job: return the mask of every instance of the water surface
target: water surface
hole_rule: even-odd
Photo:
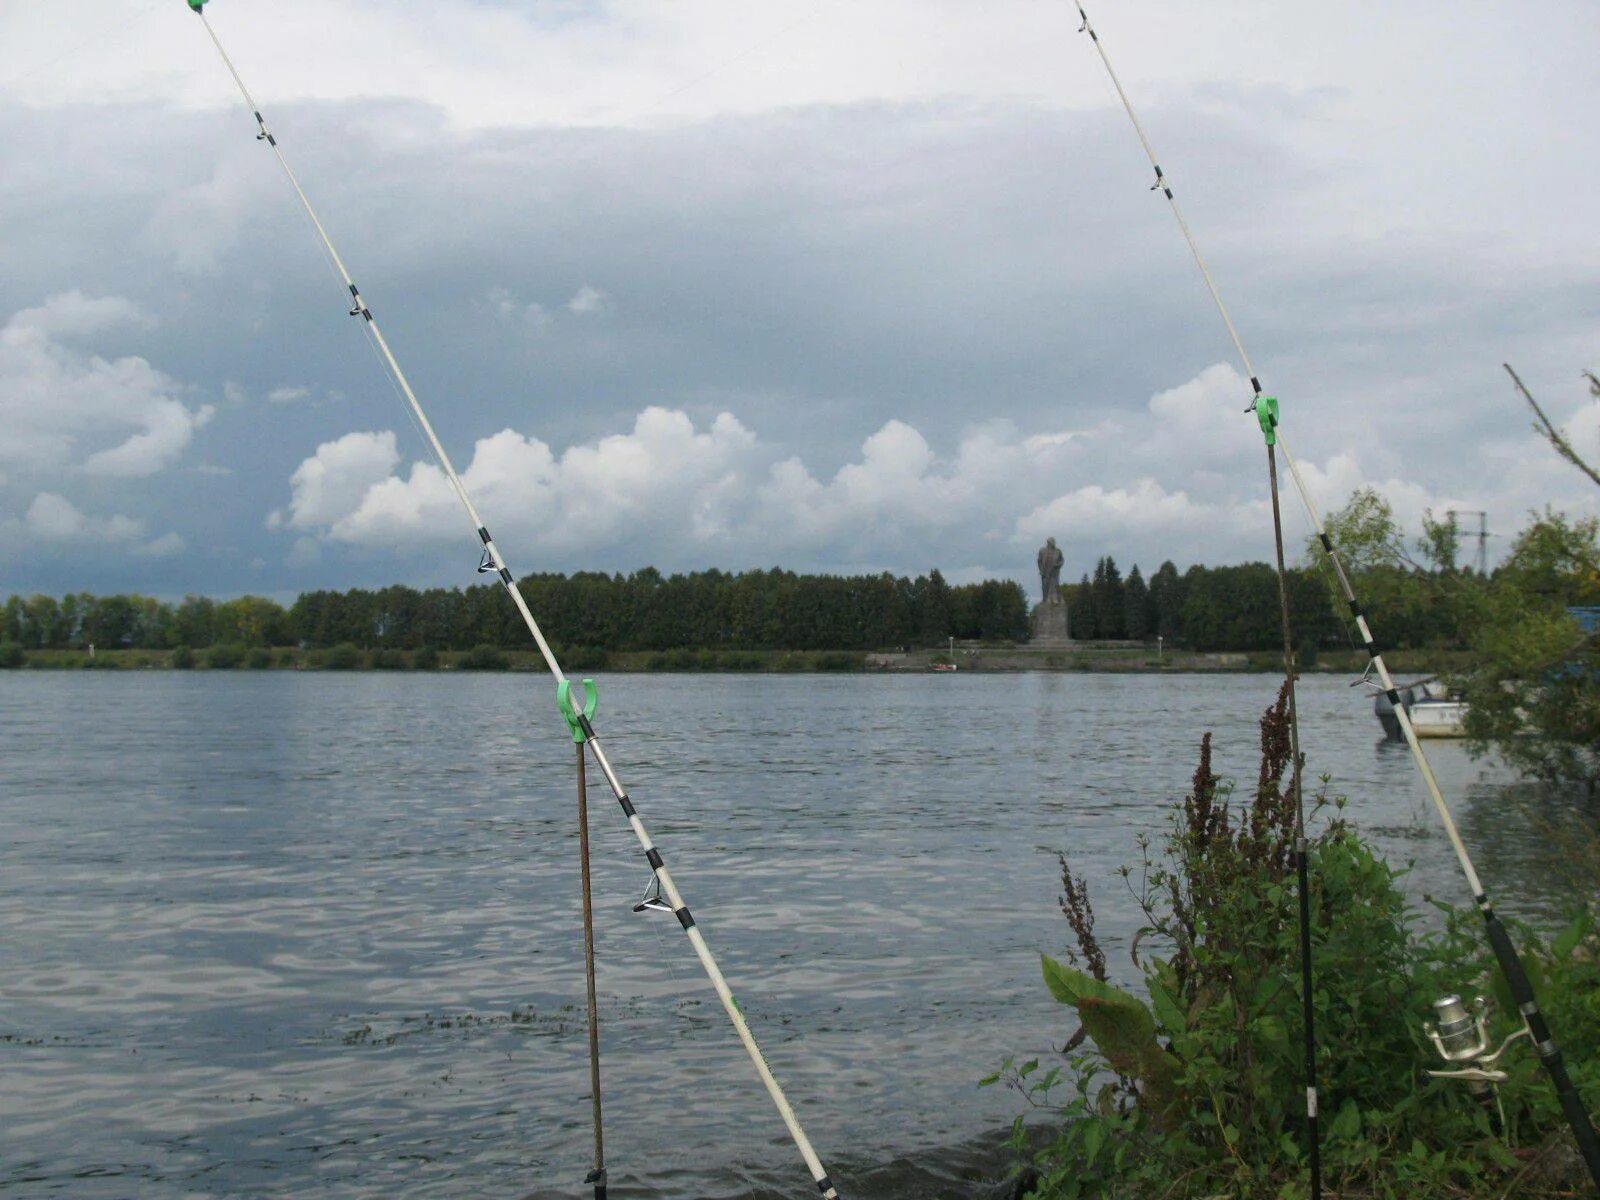
[[[10,673],[0,677],[0,1152],[0,1194],[23,1196],[580,1197],[589,1148],[572,749],[543,680],[506,674]],[[1071,1028],[1038,980],[1037,951],[1059,949],[1070,935],[1055,908],[1058,847],[1092,880],[1113,970],[1123,970],[1135,916],[1114,873],[1192,774],[1199,733],[1215,730],[1222,769],[1254,775],[1255,719],[1276,691],[1272,677],[1037,674],[928,676],[614,676],[603,678],[600,729],[823,1159],[852,1200],[971,1194],[959,1181],[1006,1165],[992,1148],[1016,1111],[1013,1097],[973,1085],[1007,1053],[1047,1053]],[[630,912],[649,875],[617,808],[597,788],[592,806],[609,1153],[615,1194],[669,1200],[816,1194],[673,919]],[[1389,854],[1418,862],[1407,886],[1465,902],[1465,890],[1403,748],[1381,744],[1368,704],[1341,679],[1311,678],[1302,690],[1306,749]],[[1507,776],[1442,743],[1433,756],[1488,883],[1507,909],[1548,920],[1544,840]],[[1572,819],[1551,800],[1538,819]]]

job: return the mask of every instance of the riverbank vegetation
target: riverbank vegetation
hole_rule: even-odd
[[[1071,1013],[1056,1057],[1008,1063],[984,1083],[1012,1085],[1053,1129],[1035,1155],[1037,1200],[1234,1197],[1256,1200],[1308,1194],[1296,901],[1291,854],[1295,784],[1282,694],[1260,721],[1260,771],[1252,786],[1240,789],[1212,772],[1210,735],[1203,738],[1190,792],[1173,806],[1166,835],[1156,844],[1140,841],[1138,862],[1121,873],[1144,918],[1128,964],[1112,964],[1097,937],[1089,885],[1063,857],[1061,906],[1073,938],[1061,960],[1043,958],[1044,984]],[[1343,815],[1337,799],[1318,793],[1310,847],[1323,1162],[1330,1195],[1415,1200],[1452,1197],[1563,1197],[1583,1194],[1586,1179],[1548,1083],[1526,1043],[1519,1041],[1501,1062],[1511,1076],[1499,1090],[1505,1132],[1461,1083],[1427,1079],[1422,1070],[1442,1064],[1422,1033],[1434,998],[1453,992],[1490,997],[1495,1042],[1520,1027],[1472,913],[1440,907],[1431,922],[1409,908],[1397,884],[1403,870],[1384,862]],[[1587,1105],[1600,1108],[1600,943],[1593,918],[1600,875],[1591,844],[1588,886],[1578,890],[1571,924],[1549,941],[1524,928],[1516,932]],[[1016,1145],[1038,1144],[1019,1117]]]
[[[324,648],[268,647],[221,643],[205,648],[94,650],[38,650],[16,653],[10,662],[0,648],[0,667],[45,671],[60,670],[137,671],[145,670],[442,671],[500,671],[544,673],[546,666],[536,650],[482,645],[463,650],[362,648],[347,642]],[[563,666],[573,671],[664,672],[690,671],[763,673],[860,671],[867,669],[866,654],[854,651],[723,651],[689,650],[610,652],[593,647],[555,646]]]
[[[714,570],[667,577],[647,568],[627,576],[590,573],[527,576],[518,585],[550,638],[579,669],[763,670],[778,662],[867,665],[866,653],[947,646],[948,639],[997,649],[1028,641],[1029,599],[1013,580],[950,586],[937,569],[924,576],[804,576],[776,569],[733,574]],[[496,650],[514,668],[528,647],[526,632],[497,585],[423,590],[396,587],[308,592],[287,606],[254,595],[219,601],[193,595],[173,604],[137,595],[11,596],[0,609],[0,666],[129,666],[430,668],[493,661]],[[1594,573],[1594,525],[1545,513],[1520,535],[1507,562],[1487,576],[1457,564],[1455,527],[1428,520],[1414,556],[1384,500],[1363,490],[1329,521],[1370,619],[1396,665],[1408,657],[1435,671],[1483,656],[1499,673],[1474,676],[1470,686],[1486,695],[1512,694],[1514,678],[1539,678],[1543,660],[1582,641],[1561,605],[1600,602],[1600,580]],[[1075,658],[1056,646],[1046,669],[1165,669],[1172,659],[1138,655],[1139,647],[1266,660],[1278,653],[1278,591],[1274,569],[1261,563],[1179,569],[1167,561],[1147,581],[1136,565],[1125,578],[1108,555],[1082,583],[1063,587],[1075,639],[1119,644],[1140,662],[1107,661],[1118,647],[1085,645]],[[1300,664],[1310,668],[1323,659],[1341,669],[1360,659],[1345,607],[1332,586],[1331,570],[1314,544],[1289,580]],[[1578,695],[1533,708],[1588,714],[1567,742],[1580,744],[1600,715]],[[1485,705],[1481,736],[1487,742],[1509,739],[1506,719],[1490,724],[1491,705]],[[1542,613],[1543,634],[1517,618]],[[1504,712],[1529,711],[1526,693]],[[1195,670],[1223,665],[1193,661]]]
[[[595,573],[528,575],[517,584],[553,643],[605,652],[670,652],[847,651],[945,643],[948,638],[1006,641],[1028,637],[1028,600],[1016,582],[995,580],[951,587],[937,569],[915,579],[891,576],[806,576],[776,569],[732,574],[715,570],[668,577],[650,567],[626,576]],[[361,651],[471,651],[474,647],[525,650],[528,634],[498,585],[422,590],[398,585],[377,590],[319,591],[304,594],[286,608],[266,598],[247,596],[220,602],[193,595],[174,605],[143,596],[11,596],[0,611],[0,642],[12,657],[35,650],[119,649],[204,651],[219,646],[316,651],[350,645]]]

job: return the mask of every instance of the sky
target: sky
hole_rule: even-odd
[[[1264,456],[1245,377],[1074,8],[1056,1],[430,0],[211,0],[207,12],[352,271],[515,572],[766,567],[1032,579],[1035,548],[1056,536],[1073,579],[1109,552],[1124,567],[1269,559],[1272,551]],[[292,595],[307,588],[475,582],[477,540],[363,336],[306,220],[200,24],[181,0],[9,0],[0,19],[0,590]],[[1592,515],[1596,490],[1537,439],[1500,365],[1509,359],[1580,448],[1600,454],[1600,409],[1579,374],[1600,365],[1598,8],[1588,0],[1492,5],[1484,1],[1103,0],[1088,7],[1199,238],[1319,506],[1334,510],[1356,486],[1378,486],[1413,533],[1425,508],[1483,510],[1502,536],[1546,505]],[[1310,528],[1291,504],[1288,534],[1297,547]]]

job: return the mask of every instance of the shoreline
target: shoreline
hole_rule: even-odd
[[[216,646],[198,650],[22,650],[22,660],[3,663],[7,671],[176,671],[487,672],[544,673],[545,663],[535,651],[483,647],[460,651],[363,650],[351,645],[317,649]],[[559,654],[569,672],[757,674],[946,674],[953,657],[945,650],[716,650],[612,651],[577,646]],[[955,644],[955,673],[1118,673],[1185,674],[1274,673],[1282,671],[1281,655],[1273,651],[1205,652],[1155,649],[1137,643],[1084,643],[1044,648],[1014,645]],[[1465,667],[1469,656],[1465,651],[1401,650],[1386,654],[1392,670],[1400,676],[1431,674]],[[1361,674],[1368,660],[1361,651],[1322,651],[1300,665],[1301,674]]]

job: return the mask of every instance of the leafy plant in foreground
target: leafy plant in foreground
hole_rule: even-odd
[[[1098,938],[1087,886],[1063,857],[1061,906],[1077,945],[1062,961],[1043,957],[1044,983],[1079,1018],[1056,1066],[1009,1062],[985,1083],[1006,1082],[1060,1121],[1039,1156],[1038,1198],[1275,1197],[1307,1194],[1296,900],[1291,856],[1296,764],[1290,761],[1285,695],[1281,694],[1260,720],[1260,770],[1248,792],[1214,774],[1207,734],[1189,792],[1175,807],[1158,852],[1143,838],[1139,865],[1121,872],[1145,920],[1132,949],[1143,995],[1114,985]],[[1493,990],[1487,954],[1467,914],[1449,913],[1438,933],[1415,935],[1395,871],[1363,842],[1323,791],[1314,799],[1318,830],[1310,845],[1324,1175],[1331,1196],[1402,1198],[1569,1195],[1559,1177],[1536,1168],[1534,1147],[1558,1148],[1566,1138],[1532,1056],[1518,1049],[1506,1056],[1513,1077],[1502,1090],[1509,1142],[1494,1135],[1488,1115],[1460,1085],[1427,1080],[1421,1072],[1437,1060],[1420,1032],[1432,1000],[1443,991]],[[1580,920],[1552,945],[1529,953],[1592,1102],[1600,1100],[1591,1050],[1600,1050],[1600,976],[1592,927]],[[1500,1036],[1517,1027],[1503,1015],[1496,1017]],[[1015,1144],[1029,1140],[1019,1119]]]

